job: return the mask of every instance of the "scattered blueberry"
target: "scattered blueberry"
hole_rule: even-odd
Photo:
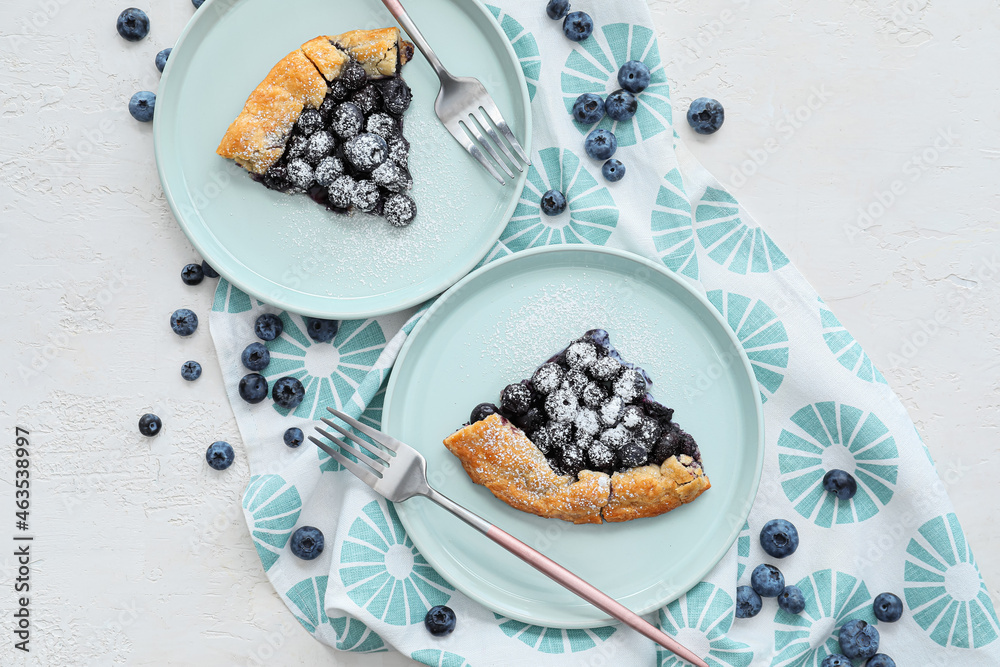
[[[876,654],[865,663],[865,667],[896,667],[896,664],[892,658],[885,654]]]
[[[508,385],[501,391],[501,408],[507,413],[511,415],[518,416],[526,414],[532,406],[533,393],[530,388],[523,384],[518,383]]]
[[[162,427],[162,420],[155,414],[148,413],[141,416],[138,425],[139,430],[141,434],[147,437],[151,437],[157,435],[160,431]]]
[[[552,189],[544,193],[541,199],[540,208],[545,215],[552,216],[558,215],[565,210],[567,203],[566,199],[562,192]]]
[[[649,68],[642,61],[636,60],[630,60],[623,64],[619,70],[617,75],[617,79],[621,88],[632,93],[638,93],[645,89],[650,83],[651,76]]]
[[[892,593],[886,592],[878,595],[875,599],[873,605],[874,614],[878,620],[885,622],[896,622],[901,618],[903,610],[902,602],[900,598]]]
[[[614,134],[608,130],[604,129],[595,129],[587,135],[584,145],[586,154],[594,159],[606,160],[612,156],[616,150],[618,145],[617,140]]]
[[[700,134],[712,134],[720,129],[724,121],[724,108],[717,100],[702,97],[693,101],[687,113],[687,120],[694,131]]]
[[[168,59],[172,51],[172,48],[166,48],[157,53],[155,60],[155,64],[157,68],[160,72],[163,72]]]
[[[751,575],[751,585],[754,591],[762,597],[777,597],[785,589],[785,584],[784,577],[780,570],[772,565],[766,564],[761,564],[754,569]]]
[[[833,469],[826,473],[823,478],[823,488],[827,491],[835,495],[842,500],[849,500],[857,493],[857,483],[853,476],[845,471],[837,469]]]
[[[578,42],[582,41],[590,36],[594,27],[592,18],[585,12],[578,11],[567,14],[564,19],[563,26],[563,32],[568,39]]]
[[[194,381],[198,379],[202,373],[202,367],[197,361],[186,361],[181,368],[181,375],[184,380],[189,381]]]
[[[189,336],[194,333],[198,326],[198,317],[194,312],[186,308],[182,308],[173,312],[170,318],[170,324],[172,329],[177,335],[184,336]]]
[[[186,284],[191,286],[200,284],[203,280],[204,276],[204,272],[202,266],[198,264],[191,263],[184,266],[181,272],[182,281]]]
[[[283,440],[285,445],[291,448],[298,448],[304,441],[304,435],[301,429],[297,427],[290,427],[283,433]]]
[[[612,158],[606,161],[602,167],[602,174],[605,179],[610,182],[615,182],[619,181],[625,176],[626,170],[625,165],[617,159]]]
[[[149,33],[150,23],[148,17],[145,12],[140,9],[134,8],[127,8],[121,12],[117,20],[117,31],[123,38],[129,41],[138,41],[144,38]]]
[[[220,274],[212,267],[206,262],[202,261],[201,265],[204,276],[208,278],[219,278]]]
[[[785,587],[779,595],[777,601],[780,608],[785,611],[792,614],[799,614],[804,610],[805,606],[804,596],[801,590],[796,586],[790,585]]]
[[[844,655],[840,654],[833,654],[825,657],[820,666],[821,667],[852,667],[852,661]]]
[[[760,542],[762,547],[767,554],[776,558],[784,558],[794,553],[799,544],[799,537],[795,526],[787,520],[781,519],[775,519],[766,523],[760,534]]]
[[[574,119],[578,122],[585,125],[592,125],[602,120],[605,114],[605,103],[602,97],[593,93],[584,93],[579,96],[574,103],[571,113]]]
[[[137,120],[141,122],[149,122],[153,120],[156,97],[154,93],[147,91],[141,91],[134,94],[131,99],[128,106],[130,114]]]
[[[323,551],[325,544],[323,533],[317,528],[310,526],[302,526],[295,531],[292,535],[289,544],[291,552],[300,559],[307,560],[312,560],[318,557]]]
[[[267,397],[268,389],[268,384],[266,379],[258,373],[252,373],[244,376],[239,382],[238,389],[241,398],[248,403],[253,404],[259,403]]]
[[[751,618],[757,615],[761,611],[762,605],[762,601],[759,595],[749,586],[739,586],[737,589],[737,596],[735,614],[736,618]]]
[[[194,5],[195,9],[198,9],[204,4],[205,0],[192,0],[192,4]]]
[[[852,659],[866,659],[875,655],[878,651],[880,639],[878,630],[872,625],[862,620],[852,619],[842,626],[839,632],[839,641],[841,649],[844,655]]]
[[[304,390],[303,386],[299,380],[289,376],[278,379],[275,383],[272,390],[272,398],[279,407],[290,410],[296,408],[302,401],[304,397]]]
[[[267,313],[259,316],[255,323],[254,330],[257,337],[265,341],[272,341],[279,337],[283,331],[283,323],[280,317],[274,314]]]
[[[430,633],[435,636],[444,636],[449,634],[455,630],[457,618],[455,612],[449,607],[441,605],[433,606],[427,613],[424,622],[425,626]]]
[[[638,109],[638,102],[635,96],[631,92],[620,89],[609,94],[605,101],[605,110],[609,118],[618,122],[624,122],[630,120],[636,113]]]
[[[562,19],[568,14],[570,7],[568,0],[549,0],[546,7],[546,13],[549,18],[555,20]]]
[[[339,328],[339,322],[335,320],[329,320],[317,318],[305,317],[305,322],[308,334],[315,342],[329,342],[333,340]]]
[[[211,467],[217,470],[225,470],[233,463],[235,456],[234,451],[231,445],[224,441],[216,441],[209,446],[206,452],[206,460]]]
[[[247,369],[257,372],[266,368],[270,360],[270,353],[267,347],[263,344],[259,342],[255,342],[248,345],[241,354],[241,362]]]

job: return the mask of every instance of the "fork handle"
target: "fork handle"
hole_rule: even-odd
[[[453,514],[534,568],[604,612],[617,619],[697,667],[709,667],[702,659],[634,612],[560,565],[511,535],[433,489],[425,496]]]
[[[453,78],[443,65],[406,11],[398,0],[381,0],[401,26],[430,64],[440,78]]]

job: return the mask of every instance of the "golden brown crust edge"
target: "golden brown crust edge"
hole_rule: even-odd
[[[444,444],[462,463],[473,482],[485,486],[498,498],[514,508],[548,518],[557,518],[575,523],[620,522],[659,515],[692,501],[712,486],[701,467],[688,456],[670,457],[661,466],[650,465],[609,476],[603,473],[583,470],[575,482],[569,476],[559,476],[552,470],[544,456],[524,433],[498,415],[491,415],[484,420],[464,427],[444,440]]]

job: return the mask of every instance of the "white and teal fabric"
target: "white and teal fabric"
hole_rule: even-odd
[[[586,4],[597,22],[593,36],[579,44],[563,38],[560,24],[545,17],[542,0],[491,0],[490,10],[513,44],[529,84],[535,125],[532,168],[512,219],[486,261],[541,244],[582,243],[622,248],[658,261],[698,287],[727,320],[745,348],[759,380],[767,429],[766,458],[760,492],[739,542],[706,580],[650,617],[716,667],[817,666],[835,648],[838,626],[852,617],[874,621],[870,603],[879,592],[892,591],[904,598],[905,615],[897,624],[878,624],[884,649],[901,665],[1000,665],[1000,626],[975,560],[926,448],[882,374],[766,233],[678,141],[667,81],[648,9],[642,1]],[[291,415],[267,402],[252,406],[239,399],[240,352],[252,339],[252,323],[259,314],[275,310],[220,282],[210,324],[253,476],[242,501],[249,529],[266,574],[303,627],[321,641],[344,651],[399,651],[426,665],[487,667],[493,665],[679,665],[679,661],[628,629],[614,626],[569,631],[531,626],[493,614],[456,591],[426,563],[404,532],[393,508],[312,446],[288,449],[281,444],[283,430],[294,425],[308,431],[326,405],[336,405],[374,426],[379,425],[385,381],[401,345],[421,314],[417,309],[376,319],[343,322],[332,345],[311,342],[298,315],[283,313],[284,335],[270,343],[269,381],[288,374],[302,379],[307,398]],[[613,91],[617,68],[628,59],[643,60],[652,70],[652,85],[639,96],[639,112],[629,123],[602,122],[618,136],[627,178],[611,185],[600,178],[600,163],[585,157],[582,146],[586,128],[575,126],[567,112],[578,93]],[[801,534],[801,549],[781,565],[788,580],[803,589],[808,606],[797,617],[780,611],[771,600],[754,620],[734,619],[735,589],[765,557],[756,538],[764,522],[777,516],[794,520]],[[319,526],[328,546],[318,560],[305,562],[290,555],[287,542],[296,525]],[[446,603],[457,611],[461,630],[443,639],[432,638],[421,625],[428,607]],[[838,501],[821,489],[823,471],[835,467],[853,472],[860,487],[851,501]],[[569,210],[555,218],[540,216],[539,197],[550,187],[566,192]]]

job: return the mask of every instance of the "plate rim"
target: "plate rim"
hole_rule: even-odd
[[[416,296],[399,300],[388,306],[367,306],[362,309],[338,310],[318,310],[291,303],[287,295],[297,291],[281,285],[282,296],[264,295],[249,287],[226,268],[209,261],[203,244],[196,239],[175,201],[175,194],[168,183],[165,174],[165,166],[164,123],[154,113],[153,126],[154,156],[161,187],[173,217],[198,254],[230,283],[254,298],[272,306],[301,315],[330,319],[367,319],[398,312],[419,304],[446,291],[469,273],[489,254],[506,227],[518,203],[528,175],[530,164],[520,171],[515,182],[509,182],[500,188],[514,188],[515,194],[508,203],[481,254],[464,262],[455,262],[445,279],[437,281]],[[533,136],[533,121],[530,98],[523,70],[511,43],[499,23],[481,0],[448,0],[458,5],[464,4],[478,9],[495,32],[513,66],[524,119],[524,145],[530,158]],[[173,47],[175,52],[183,49],[192,32],[201,22],[211,20],[206,17],[216,5],[225,4],[234,5],[241,0],[206,0],[185,26]],[[377,301],[383,297],[339,298],[312,294],[311,298],[339,309],[353,302],[365,303]],[[175,86],[169,86],[172,59],[169,59],[161,75],[157,96],[166,91],[168,100],[172,97]],[[405,35],[405,30],[393,22]]]
[[[749,379],[753,397],[757,424],[757,452],[753,479],[748,502],[736,515],[743,520],[735,522],[721,549],[706,561],[706,566],[696,571],[696,575],[686,579],[682,589],[633,612],[643,615],[661,608],[692,589],[724,558],[738,538],[748,518],[758,491],[762,475],[766,442],[762,400],[758,383],[749,359],[737,337],[723,317],[707,298],[685,279],[647,258],[628,251],[600,246],[564,244],[524,250],[493,261],[472,272],[456,283],[438,298],[423,315],[405,340],[395,361],[387,385],[383,407],[382,428],[390,423],[398,376],[394,371],[404,363],[418,336],[426,325],[447,300],[469,283],[490,271],[509,263],[542,254],[565,252],[582,252],[609,255],[636,262],[665,276],[697,299],[715,320],[738,353],[745,375]],[[573,623],[557,623],[520,614],[515,610],[496,608],[494,603],[475,590],[470,590],[453,579],[445,570],[436,556],[428,554],[421,546],[422,539],[411,534],[411,513],[404,502],[393,504],[406,532],[420,553],[441,576],[462,593],[495,613],[526,623],[560,629],[585,629],[620,622],[611,616],[602,616],[602,620]]]

